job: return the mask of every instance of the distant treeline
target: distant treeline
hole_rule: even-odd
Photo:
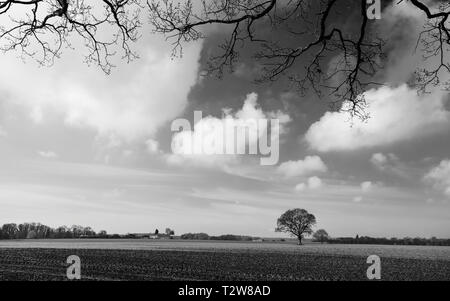
[[[208,234],[204,233],[188,233],[180,236],[181,239],[188,240],[216,240],[237,241],[251,241],[260,239],[256,237],[247,236],[235,235],[228,234],[226,235],[214,236],[209,236]]]
[[[91,227],[87,227],[76,225],[70,227],[66,226],[62,226],[54,228],[38,223],[28,223],[18,224],[11,223],[3,225],[0,229],[0,239],[64,239],[77,238],[99,238],[112,239],[127,238],[131,239],[136,238],[143,238],[133,234],[120,235],[118,234],[109,234],[105,231],[99,231],[97,234]],[[450,239],[442,239],[434,237],[430,238],[376,238],[365,236],[348,237],[328,238],[323,242],[331,244],[364,244],[387,245],[413,245],[436,246],[450,246]],[[235,241],[265,241],[263,239],[256,237],[226,234],[228,235],[210,236],[205,233],[188,233],[179,237],[184,240],[212,240]]]
[[[61,239],[84,238],[111,239],[131,239],[147,237],[148,239],[151,234],[149,233],[145,236],[138,234],[126,234],[122,235],[118,234],[109,234],[104,230],[96,232],[90,227],[86,227],[78,225],[74,225],[70,227],[66,226],[62,226],[55,228],[50,227],[40,223],[26,223],[20,224],[10,223],[8,224],[4,224],[0,229],[0,240],[13,239]],[[166,234],[159,234],[158,230],[155,231],[155,235],[159,235],[161,237],[171,237],[176,233],[172,230],[168,228],[166,230]]]
[[[435,237],[429,238],[412,238],[408,237],[402,238],[376,238],[364,236],[350,237],[331,238],[327,239],[326,243],[335,244],[364,244],[387,245],[407,245],[440,246],[450,246],[450,239],[440,239]]]
[[[323,242],[333,244],[363,244],[386,245],[420,245],[443,246],[450,246],[450,239],[441,239],[434,237],[428,239],[426,238],[376,238],[364,236],[360,237],[359,236],[355,237],[350,237],[328,238]],[[205,233],[188,233],[183,235],[179,238],[186,240],[219,240],[242,241],[251,241],[258,240],[265,241],[263,239],[256,237],[233,235],[210,236]],[[284,239],[279,240],[284,242]]]
[[[74,225],[70,227],[66,226],[61,226],[57,228],[53,228],[39,223],[28,223],[18,224],[11,223],[5,224],[0,228],[0,239],[35,239],[70,238],[81,238],[85,237],[92,238],[116,238],[111,235],[108,235],[105,230],[97,233],[90,227],[85,227],[77,225]]]

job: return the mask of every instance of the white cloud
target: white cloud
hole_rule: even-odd
[[[35,107],[31,109],[30,116],[31,119],[36,123],[42,123],[43,119],[43,114],[42,110],[39,106],[35,106]]]
[[[9,134],[2,128],[4,127],[0,126],[0,137],[5,137]]]
[[[304,160],[292,161],[288,161],[283,163],[278,167],[277,171],[282,174],[286,177],[291,177],[302,176],[313,173],[320,172],[327,172],[328,168],[319,156],[307,156]]]
[[[370,160],[370,161],[374,166],[383,171],[390,169],[392,169],[394,166],[399,165],[400,160],[399,159],[396,155],[391,153],[387,154],[380,153],[377,153],[373,154]]]
[[[197,82],[201,47],[201,42],[185,45],[183,58],[172,60],[169,44],[162,38],[154,36],[150,38],[144,38],[135,46],[141,58],[129,64],[121,63],[108,77],[94,66],[90,67],[80,62],[79,53],[67,50],[62,59],[56,61],[52,68],[37,68],[32,62],[24,64],[10,53],[0,57],[0,64],[5,71],[0,74],[0,81],[9,84],[0,86],[0,91],[6,95],[6,103],[10,105],[11,111],[17,104],[29,111],[28,115],[33,122],[42,123],[48,119],[61,118],[66,126],[91,129],[103,136],[113,135],[126,142],[130,142],[152,136],[159,127],[179,115],[184,109],[187,103],[187,96],[192,86]]]
[[[145,144],[146,144],[147,152],[151,154],[157,154],[161,152],[160,150],[159,143],[158,141],[152,139],[148,139]]]
[[[363,197],[359,196],[355,197],[354,197],[352,201],[355,203],[361,203],[363,201]]]
[[[122,153],[124,157],[132,157],[134,155],[134,151],[129,149],[124,149]]]
[[[233,73],[236,77],[241,78],[247,80],[254,80],[254,79],[262,70],[262,66],[256,63],[257,64],[250,65],[245,63],[241,63],[236,66],[236,67]]]
[[[368,181],[361,183],[361,190],[365,193],[370,192],[372,190],[373,186],[374,186],[372,182]]]
[[[306,188],[307,188],[305,183],[301,183],[297,185],[296,184],[295,190],[299,192],[306,190]]]
[[[308,178],[306,183],[300,183],[295,186],[295,191],[298,192],[302,192],[306,190],[315,190],[321,188],[323,185],[323,181],[318,177],[315,176],[313,177]]]
[[[172,148],[173,154],[167,156],[168,163],[180,165],[189,162],[191,163],[206,166],[221,166],[236,162],[238,157],[237,153],[244,154],[248,154],[248,149],[252,148],[256,150],[262,136],[268,133],[267,124],[262,124],[262,128],[254,127],[258,121],[263,120],[278,119],[280,127],[280,135],[286,131],[285,127],[291,120],[290,116],[280,111],[276,111],[264,112],[257,102],[258,96],[256,93],[250,93],[247,97],[241,109],[234,113],[231,109],[223,109],[223,114],[222,118],[218,118],[210,116],[204,116],[194,125],[194,129],[182,131],[173,135],[172,142]],[[231,131],[223,130],[229,128],[248,130],[248,135],[240,138],[236,137],[236,131]],[[226,141],[235,143],[233,151],[229,153],[225,151],[228,147]],[[271,144],[271,155],[275,152]],[[236,151],[241,149],[241,153]]]
[[[431,198],[429,198],[425,200],[425,203],[428,204],[434,204],[435,202],[435,200]]]
[[[305,135],[305,139],[313,149],[323,152],[336,151],[348,151],[385,145],[446,131],[450,130],[450,112],[446,110],[444,101],[446,94],[442,91],[420,96],[405,84],[396,88],[384,87],[367,91],[364,96],[369,105],[370,118],[366,123],[356,118],[351,126],[348,121],[348,114],[336,112],[328,112],[318,121],[311,126]]]
[[[44,158],[50,159],[54,159],[58,157],[58,156],[55,152],[51,151],[38,151],[38,155]]]
[[[231,172],[228,168],[232,165],[236,165],[239,161],[236,156],[226,155],[187,155],[173,154],[169,154],[165,156],[166,161],[169,165],[176,166],[192,167],[211,168],[216,168],[222,170]]]
[[[377,153],[373,154],[370,160],[371,163],[377,167],[378,167],[381,169],[383,169],[388,160],[388,159],[384,154],[380,153]]]
[[[125,194],[126,191],[123,189],[118,188],[114,188],[114,189],[102,193],[102,198],[107,199],[117,199],[121,197]]]
[[[316,177],[310,177],[308,180],[308,187],[311,189],[317,189],[321,187],[322,187],[323,183],[321,179],[320,178],[315,176]]]
[[[440,191],[446,195],[450,197],[450,160],[447,159],[442,161],[439,165],[431,169],[424,177],[425,181],[429,182],[434,188]]]
[[[387,154],[379,153],[374,153],[371,158],[370,161],[378,170],[383,172],[392,174],[400,177],[407,178],[411,175],[411,168],[400,160],[396,155],[391,153]]]
[[[417,38],[421,35],[421,39],[426,37],[420,33],[424,32],[424,26],[429,20],[424,13],[409,1],[393,1],[387,6],[383,12],[383,22],[375,22],[375,30],[380,36],[388,37],[391,48],[386,66],[382,71],[385,81],[391,83],[404,83],[410,81],[415,71],[424,68],[434,68],[440,64],[440,57],[438,55],[424,59],[421,43],[417,46]],[[438,10],[439,1],[432,1],[428,0],[426,4],[432,12]],[[445,83],[450,78],[450,74],[443,72],[439,75],[441,84]],[[410,51],[416,47],[421,51]]]

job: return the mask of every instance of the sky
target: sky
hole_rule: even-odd
[[[128,64],[119,61],[109,76],[97,68],[82,63],[82,51],[69,49],[50,67],[43,67],[28,59],[23,61],[13,52],[0,55],[0,223],[40,222],[52,226],[79,224],[114,233],[152,232],[156,229],[173,228],[176,233],[205,232],[213,235],[229,233],[268,237],[280,235],[274,232],[277,218],[290,208],[303,208],[317,216],[316,229],[325,228],[332,237],[363,235],[391,237],[450,237],[450,127],[449,94],[437,88],[422,96],[406,84],[417,66],[423,64],[420,53],[414,53],[414,36],[423,24],[423,16],[404,3],[384,8],[381,21],[374,25],[379,34],[391,37],[387,68],[378,75],[387,85],[365,91],[371,117],[368,121],[350,120],[348,114],[330,111],[327,100],[310,95],[301,96],[283,80],[269,84],[255,84],[252,80],[260,70],[257,62],[248,58],[241,60],[234,71],[220,79],[201,76],[207,56],[224,34],[219,30],[210,32],[207,39],[186,44],[182,58],[171,57],[171,46],[162,36],[146,34],[134,45],[141,58]],[[227,120],[238,122],[247,118],[278,118],[281,126],[279,163],[262,167],[258,156],[181,155],[172,153],[171,144],[180,137],[170,129],[174,119],[185,118],[194,123],[194,111],[202,111],[204,119],[201,125],[208,129]]]

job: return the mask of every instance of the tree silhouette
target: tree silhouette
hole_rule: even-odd
[[[131,50],[130,43],[136,41],[138,37],[137,30],[140,26],[139,12],[142,7],[139,0],[30,0],[26,1],[6,0],[0,2],[0,47],[3,51],[18,50],[25,56],[31,56],[42,64],[52,64],[55,58],[59,57],[64,47],[71,47],[74,41],[81,39],[88,51],[86,55],[86,62],[96,64],[101,67],[104,72],[109,73],[112,66],[110,59],[116,52],[117,45],[121,47],[123,57],[128,60],[135,58],[136,54]]]
[[[329,236],[325,229],[320,229],[316,231],[315,232],[313,235],[313,239],[314,237],[315,241],[322,243],[327,242],[329,240]]]
[[[384,67],[382,63],[385,56],[385,41],[372,32],[367,12],[367,0],[348,1],[342,0],[322,0],[318,1],[296,0],[288,1],[266,0],[220,0],[202,1],[201,7],[196,9],[192,1],[183,1],[181,5],[165,0],[152,0],[149,4],[151,15],[150,19],[158,32],[165,34],[173,40],[175,53],[182,49],[182,43],[200,39],[204,37],[205,26],[231,26],[232,30],[225,42],[220,45],[220,53],[210,58],[209,71],[221,74],[226,67],[232,70],[243,48],[247,48],[251,45],[256,49],[253,56],[263,67],[259,82],[274,81],[285,75],[302,94],[311,89],[320,97],[325,93],[330,99],[332,107],[348,112],[363,119],[367,118],[366,103],[363,94],[367,89],[382,84],[373,81],[374,74]],[[439,85],[442,74],[450,72],[449,54],[450,48],[450,3],[446,1],[434,1],[440,3],[432,13],[431,5],[418,0],[406,0],[429,19],[426,26],[418,38],[417,43],[422,45],[424,60],[437,57],[440,63],[430,69],[417,70],[414,83],[419,91],[425,92],[430,85]],[[352,19],[352,28],[347,25],[351,10],[359,11],[358,16]],[[336,59],[330,68],[330,58]],[[449,86],[448,82],[443,84]]]
[[[131,60],[137,57],[130,45],[139,38],[139,29],[145,19],[150,20],[155,32],[165,34],[174,44],[174,54],[182,54],[182,43],[205,38],[208,27],[215,26],[231,29],[225,42],[219,45],[219,53],[210,57],[208,71],[220,76],[225,68],[233,70],[243,48],[254,50],[253,58],[263,66],[258,82],[276,81],[281,77],[287,77],[301,93],[311,90],[320,96],[325,95],[329,98],[332,107],[348,112],[363,119],[367,117],[364,91],[381,83],[373,82],[373,76],[382,69],[386,42],[372,32],[367,13],[367,0],[346,1],[342,0],[321,0],[317,1],[301,0],[214,0],[204,1],[132,0],[32,0],[25,1],[5,0],[0,2],[0,48],[5,51],[18,50],[24,55],[31,56],[43,64],[51,64],[61,53],[63,47],[72,47],[72,42],[81,39],[87,49],[86,62],[97,64],[108,74],[113,66],[110,58],[120,52],[124,59]],[[450,86],[448,82],[442,82],[443,75],[450,72],[449,54],[450,46],[450,3],[445,0],[426,2],[419,0],[395,0],[395,3],[408,2],[429,20],[416,40],[425,60],[437,59],[438,63],[426,69],[418,69],[413,83],[420,92],[426,92],[428,87],[437,85]],[[349,10],[358,12],[352,19],[352,26],[348,26]],[[330,65],[331,57],[336,60]]]
[[[285,232],[297,238],[300,246],[302,244],[302,240],[305,234],[312,234],[312,227],[316,222],[316,217],[304,209],[293,209],[287,211],[278,219],[277,224],[276,232]]]

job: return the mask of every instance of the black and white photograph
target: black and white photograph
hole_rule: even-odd
[[[208,300],[220,296],[275,296],[281,282],[297,290],[306,282],[450,281],[450,2],[446,0],[0,0],[0,282],[46,282],[127,281],[172,285],[159,288],[172,297],[193,296]]]

